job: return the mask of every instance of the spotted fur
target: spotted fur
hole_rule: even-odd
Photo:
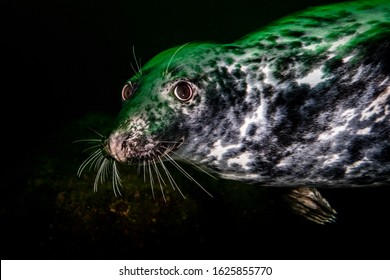
[[[176,135],[187,139],[177,152],[194,162],[202,164],[225,178],[277,186],[313,185],[317,186],[366,185],[388,183],[390,171],[390,83],[389,74],[390,40],[389,5],[372,2],[360,2],[356,4],[341,4],[318,8],[284,19],[235,43],[226,45],[190,45],[177,54],[171,65],[177,71],[165,79],[172,80],[187,79],[193,81],[197,88],[197,96],[191,104],[172,104],[180,121],[174,129]],[[149,71],[156,71],[156,63],[145,67]]]
[[[106,142],[105,149],[106,153],[119,161],[129,163],[149,161],[158,156],[155,152],[164,143],[182,141],[180,146],[175,147],[175,154],[178,159],[186,159],[225,178],[268,186],[280,186],[295,187],[303,186],[322,187],[385,185],[390,183],[390,6],[388,1],[377,1],[373,0],[344,3],[315,8],[284,18],[231,44],[192,43],[165,51],[154,58],[142,68],[142,72],[128,81],[134,86],[133,96],[124,102],[116,126]],[[194,96],[187,102],[180,102],[173,94],[176,84],[183,81],[192,86]]]

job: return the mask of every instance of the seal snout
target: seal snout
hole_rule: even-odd
[[[116,160],[120,162],[125,163],[127,162],[126,150],[123,147],[126,140],[127,136],[119,133],[113,133],[104,141],[103,145],[103,149],[106,154],[110,156]]]
[[[102,148],[105,154],[119,162],[127,164],[147,162],[153,161],[159,158],[165,157],[166,155],[179,148],[184,143],[184,138],[182,138],[177,141],[160,141],[152,137],[140,136],[132,135],[127,133],[113,132],[108,138],[103,141]]]
[[[126,163],[130,164],[135,160],[141,161],[150,160],[158,156],[158,141],[151,139],[153,138],[139,136],[126,133],[114,132],[107,138],[104,144],[103,148],[106,153],[117,161],[122,163]]]

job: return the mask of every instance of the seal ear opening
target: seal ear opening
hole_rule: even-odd
[[[302,216],[309,220],[318,224],[324,224],[334,222],[336,221],[336,216],[337,212],[333,209],[325,198],[323,198],[319,191],[315,188],[303,187],[290,189],[284,194],[284,198],[288,205],[290,209],[294,213]]]

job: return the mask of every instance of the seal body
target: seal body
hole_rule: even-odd
[[[359,1],[314,8],[282,19],[231,44],[191,43],[162,52],[150,61],[126,84],[122,94],[123,106],[111,134],[104,140],[103,151],[105,155],[123,163],[143,164],[165,160],[182,160],[189,161],[224,178],[266,186],[289,187],[338,187],[386,185],[390,184],[390,6],[388,1]]]

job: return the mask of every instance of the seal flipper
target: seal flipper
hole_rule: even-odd
[[[332,222],[336,221],[336,216],[337,212],[333,209],[325,198],[323,198],[319,191],[315,188],[302,187],[289,190],[284,194],[284,198],[287,202],[290,209],[296,214],[304,216],[307,219],[314,222],[319,224],[323,224]]]

